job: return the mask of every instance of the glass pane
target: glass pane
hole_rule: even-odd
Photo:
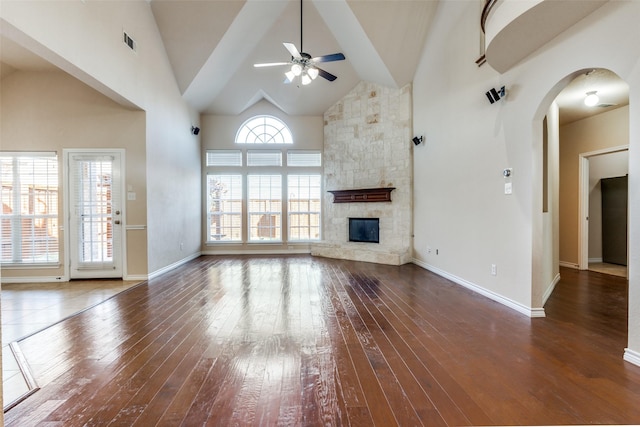
[[[106,160],[76,160],[76,174],[75,179],[77,192],[74,209],[77,213],[79,240],[79,265],[85,264],[105,264],[113,262],[113,219],[112,212],[113,204],[112,171],[113,159]]]
[[[242,150],[208,150],[206,154],[206,166],[210,167],[213,166],[242,166]]]
[[[2,184],[0,199],[2,206],[0,236],[2,242],[1,259],[2,263],[57,263],[59,259],[58,212],[58,165],[57,156],[53,153],[5,153],[0,158],[0,173]]]
[[[251,150],[247,152],[247,166],[282,166],[282,152],[280,151]]]
[[[243,144],[293,144],[292,134],[286,125],[280,120],[274,117],[265,115],[254,117],[246,121],[240,128],[236,136],[235,142]]]
[[[320,151],[287,151],[287,165],[293,167],[321,167],[321,160],[322,156]]]
[[[289,241],[301,241],[320,240],[321,196],[321,175],[288,175],[288,205]]]
[[[282,183],[282,179],[280,175],[248,175],[248,190],[249,194],[248,203],[249,241],[281,241]]]
[[[243,200],[242,181],[242,175],[207,175],[207,229],[208,242],[217,242],[242,241],[242,204]]]

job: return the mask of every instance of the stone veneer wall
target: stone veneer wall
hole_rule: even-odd
[[[393,89],[362,81],[347,95],[324,114],[324,191],[388,187],[395,187],[391,194],[391,202],[379,202],[333,203],[333,195],[325,191],[323,222],[323,241],[312,245],[311,251],[313,255],[386,264],[398,265],[410,262],[412,253],[412,141],[411,86]],[[380,244],[348,242],[348,217],[368,217],[380,219]]]

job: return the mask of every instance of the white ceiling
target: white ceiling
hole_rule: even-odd
[[[290,61],[291,57],[282,42],[294,43],[300,51],[301,16],[299,0],[229,0],[225,1],[151,0],[151,6],[179,87],[185,99],[199,111],[218,114],[238,114],[262,99],[267,99],[289,115],[320,115],[362,80],[398,88],[412,81],[438,1],[382,0],[304,0],[302,13],[303,43],[302,50],[313,57],[339,52],[346,56],[346,61],[323,63],[322,68],[339,77],[333,83],[320,78],[309,85],[283,84],[286,67],[254,68],[253,63]]]
[[[603,69],[592,69],[577,75],[561,92],[556,99],[560,112],[560,124],[565,124],[607,111],[627,105],[629,102],[629,88],[627,83],[616,74],[609,70]],[[600,99],[599,103],[595,106],[589,107],[584,104],[584,100],[587,92],[596,91]]]
[[[283,83],[286,67],[254,68],[253,63],[289,61],[291,56],[281,43],[292,42],[300,49],[300,2],[296,0],[149,0],[178,86],[186,101],[200,112],[235,116],[265,98],[289,115],[320,115],[362,80],[398,88],[412,82],[438,2],[433,0],[303,0],[303,50],[314,57],[342,51],[347,60],[321,64],[322,68],[339,77],[333,83],[319,78],[307,86]],[[603,70],[596,70],[592,73],[579,75],[557,96],[562,124],[628,104],[628,87],[616,74]],[[56,68],[51,64],[6,38],[0,39],[1,77],[16,70],[39,70]],[[597,89],[602,104],[614,105],[586,108],[583,103],[585,93]]]

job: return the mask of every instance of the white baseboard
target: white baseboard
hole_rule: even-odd
[[[559,266],[562,267],[570,268],[575,269],[579,269],[579,265],[577,264],[564,261],[559,261]]]
[[[302,249],[298,249],[290,250],[286,249],[265,251],[263,250],[226,250],[204,251],[203,250],[202,255],[285,255],[290,254],[288,255],[310,254],[312,250],[309,248]]]
[[[589,258],[588,261],[590,263],[603,263],[603,261],[602,257],[598,258]]]
[[[640,352],[635,351],[628,348],[625,348],[624,356],[624,360],[635,365],[640,366]]]
[[[143,281],[148,280],[148,276],[146,275],[125,275],[127,276],[123,277],[123,280],[130,281]]]
[[[188,262],[201,256],[201,252],[198,252],[191,255],[173,263],[167,266],[157,270],[147,276],[149,280],[157,277],[178,267]]]
[[[533,308],[529,307],[486,289],[464,279],[458,277],[414,258],[412,262],[417,265],[428,270],[457,284],[469,289],[529,317],[545,317],[544,308]]]
[[[551,295],[555,288],[555,287],[560,280],[560,274],[558,273],[554,278],[552,282],[545,292],[543,296],[542,306],[543,304],[543,306]]]
[[[28,283],[46,283],[61,282],[65,282],[69,281],[69,278],[65,276],[24,276],[20,277],[2,277],[2,284]]]

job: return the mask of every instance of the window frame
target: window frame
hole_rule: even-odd
[[[288,242],[301,243],[307,243],[320,241],[322,228],[322,174],[317,173],[315,174],[290,173],[286,175],[287,181],[287,208],[286,212],[287,216],[287,234]],[[318,210],[314,211],[310,209],[304,211],[291,209],[291,195],[293,194],[291,184],[291,179],[297,177],[318,178],[318,186],[311,187],[311,181],[307,189],[311,194],[311,189],[317,189],[317,199]],[[292,230],[294,227],[292,217],[294,215],[307,215],[309,219],[309,223],[306,227],[309,231],[308,238],[304,239],[300,238],[294,239]],[[312,216],[317,216],[317,226],[313,227],[317,229],[317,238],[311,238],[312,230],[311,220]],[[310,194],[308,199],[298,198],[299,202],[307,199],[309,208],[314,201]],[[302,227],[298,225],[296,227],[299,231]],[[298,189],[302,188],[298,185]]]
[[[256,115],[248,119],[239,127],[234,140],[236,144],[254,146],[267,145],[265,146],[282,145],[289,146],[294,144],[294,139],[290,129],[282,120],[274,116],[268,115]],[[253,140],[249,142],[248,138],[253,134]],[[261,129],[258,131],[255,129]]]
[[[61,263],[60,205],[60,161],[57,152],[29,152],[1,151],[0,157],[11,160],[11,180],[5,181],[4,170],[2,174],[2,194],[5,194],[5,184],[12,186],[6,193],[11,198],[10,205],[14,211],[17,204],[21,207],[20,213],[5,213],[3,199],[3,209],[0,213],[3,230],[5,221],[9,223],[8,230],[10,234],[9,239],[2,238],[3,243],[8,240],[11,254],[11,260],[4,260],[0,256],[0,265],[4,268],[60,267]],[[39,214],[35,212],[37,199],[33,187],[37,185],[35,176],[37,172],[45,172],[42,185],[47,201],[46,206],[55,205],[47,209],[46,213]],[[43,252],[45,260],[37,260],[35,253],[38,247],[35,241],[36,228],[44,228],[46,233],[46,240]],[[32,162],[30,174],[21,174],[16,167],[17,163],[26,159]],[[25,195],[22,190],[17,193],[12,190],[17,185],[24,186],[24,181],[31,181],[32,188]],[[24,252],[24,240],[31,242],[30,256],[25,261]],[[36,160],[45,160],[47,164],[42,170],[38,171],[34,167]],[[25,221],[31,221],[31,227],[26,239],[24,232]],[[29,213],[21,212],[26,203]],[[16,251],[20,251],[20,255],[16,256]],[[36,226],[39,221],[43,226]],[[49,240],[54,240],[50,245]]]
[[[244,231],[243,220],[245,200],[244,181],[244,175],[239,173],[216,173],[212,172],[206,174],[206,182],[205,189],[207,193],[206,196],[206,228],[205,226],[206,235],[205,244],[238,244],[244,242]],[[212,239],[211,226],[213,217],[209,205],[214,200],[210,198],[210,191],[209,187],[210,177],[227,177],[232,179],[235,177],[239,177],[239,190],[241,195],[240,202],[240,212],[231,211],[225,215],[238,216],[240,220],[240,224],[237,226],[231,226],[227,228],[239,230],[239,239],[216,240]],[[237,203],[237,199],[233,198],[228,200],[232,206]],[[231,191],[236,190],[233,187]],[[213,235],[215,236],[221,233],[215,234]],[[226,229],[227,227],[222,227]]]
[[[245,216],[247,221],[247,233],[246,242],[252,244],[281,243],[285,242],[285,238],[284,234],[285,228],[283,222],[285,213],[283,204],[284,200],[283,173],[249,173],[247,176],[247,188],[246,203],[247,207]],[[279,187],[270,186],[270,193],[274,188],[279,191],[280,199],[271,198],[265,199],[260,198],[259,200],[271,200],[271,205],[275,204],[279,206],[279,210],[252,210],[251,205],[252,204],[251,193],[252,178],[256,178],[269,177],[270,179],[277,178],[279,182]],[[279,237],[261,240],[252,238],[252,220],[254,215],[260,215],[261,219],[256,224],[257,234],[260,234],[260,229],[266,227],[259,224],[266,215],[272,216],[277,216],[275,223],[272,225],[270,221],[267,229],[273,229]]]
[[[324,198],[320,197],[319,212],[310,213],[318,217],[319,227],[311,227],[310,232],[320,237],[311,239],[300,239],[298,234],[292,234],[289,226],[288,175],[318,175],[320,179],[320,186],[323,186],[322,150],[317,143],[310,144],[306,141],[295,141],[296,145],[266,143],[262,144],[251,143],[247,144],[237,143],[234,139],[210,144],[202,148],[206,156],[203,160],[203,211],[205,215],[202,232],[204,245],[210,247],[225,245],[233,245],[238,250],[258,245],[270,245],[276,247],[285,247],[289,250],[322,240],[322,213]],[[242,176],[243,184],[242,241],[210,240],[211,228],[209,211],[208,176],[213,175],[231,175],[237,174]],[[255,219],[253,208],[250,204],[252,175],[279,175],[281,198],[278,203],[279,211],[272,226],[277,227],[279,238],[256,238]],[[222,160],[211,164],[208,158],[213,152],[220,152],[222,158],[229,153],[239,153],[228,165]],[[250,153],[256,154],[258,160],[265,156],[280,159],[256,164],[249,162]],[[299,160],[290,166],[290,157],[298,155]],[[256,117],[264,117],[264,115],[257,115],[244,121],[241,127]],[[278,119],[285,127],[287,124]],[[249,219],[253,217],[254,225]],[[254,236],[251,235],[253,225]]]

